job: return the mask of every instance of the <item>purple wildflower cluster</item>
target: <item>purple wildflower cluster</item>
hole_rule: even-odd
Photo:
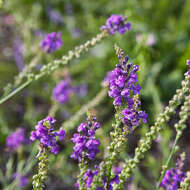
[[[61,32],[53,32],[48,34],[47,34],[44,39],[44,40],[41,41],[41,47],[44,52],[49,53],[56,51],[56,50],[61,48],[62,45]]]
[[[26,175],[22,176],[18,173],[16,171],[16,174],[15,172],[13,176],[14,180],[18,180],[18,187],[23,188],[27,186],[29,182],[29,181],[28,177]]]
[[[95,177],[98,173],[98,170],[93,171],[93,170],[88,169],[86,173],[84,175],[82,179],[86,185],[87,188],[90,188],[93,181],[94,175]],[[79,188],[80,190],[79,185],[77,181],[75,184],[75,188],[76,186],[78,190]]]
[[[127,105],[127,109],[126,107],[122,112],[122,122],[130,128],[133,126],[138,126],[141,118],[144,123],[146,122],[147,114],[143,111],[139,110],[138,108],[141,104],[142,103],[138,100],[138,96],[140,93],[141,88],[139,85],[137,78],[137,71],[139,70],[139,66],[132,63],[133,62],[128,62],[129,58],[128,56],[123,57],[123,52],[120,52],[118,56],[119,60],[120,60],[120,64],[117,64],[115,69],[111,72],[108,72],[108,74],[105,80],[106,83],[109,83],[109,91],[108,93],[110,97],[114,99],[113,105],[117,106],[122,108],[121,109]]]
[[[170,168],[170,169],[166,171],[165,175],[162,180],[161,185],[161,187],[165,190],[177,190],[179,187],[180,183],[184,180],[186,176],[185,172],[183,172],[184,162],[184,160],[181,156],[180,160],[179,158],[176,164],[176,169],[172,168]]]
[[[6,141],[6,145],[8,149],[8,150],[12,151],[16,151],[23,143],[27,143],[28,141],[26,137],[25,136],[25,132],[23,128],[21,128],[17,129],[15,132],[11,133],[8,137],[7,135]]]
[[[52,95],[54,100],[60,103],[60,104],[64,104],[64,103],[68,102],[69,99],[71,94],[73,93],[74,89],[72,85],[72,82],[70,77],[65,78],[67,79],[62,80],[54,87]]]
[[[99,172],[98,169],[93,171],[93,170],[88,169],[86,173],[84,174],[83,179],[84,183],[85,183],[87,188],[90,188],[93,181],[94,175],[95,177],[98,173]],[[108,190],[113,190],[113,185],[114,183],[118,184],[120,183],[119,174],[121,173],[122,169],[121,167],[116,167],[114,173],[115,173],[115,177],[112,178],[109,183],[109,187]],[[95,189],[97,190],[104,190],[105,188],[106,186],[107,188],[107,178],[105,175],[102,180],[102,183],[103,187],[99,187]],[[79,189],[79,185],[78,182],[74,185]]]
[[[117,31],[121,34],[123,34],[128,30],[130,30],[131,26],[130,22],[127,22],[126,24],[127,17],[120,15],[119,15],[114,14],[110,16],[107,20],[105,25],[101,26],[101,30],[107,30],[111,35],[115,34],[116,30]]]
[[[98,141],[95,137],[95,132],[99,127],[100,129],[100,123],[98,122],[97,121],[95,117],[91,117],[93,118],[88,118],[86,123],[81,123],[78,127],[78,133],[76,133],[73,135],[72,142],[76,144],[75,145],[73,149],[74,151],[71,157],[76,160],[78,159],[80,161],[82,157],[84,152],[85,152],[85,156],[86,156],[91,160],[95,159],[96,156],[98,152],[99,152],[98,147],[100,144],[99,139]]]
[[[55,124],[56,120],[53,118],[49,116],[46,117],[46,118],[38,122],[38,123],[35,127],[36,131],[32,131],[30,139],[33,141],[38,140],[39,140],[43,148],[50,148],[51,152],[55,154],[58,154],[59,151],[59,147],[57,143],[57,139],[55,138],[59,137],[59,140],[62,141],[65,137],[65,131],[62,129],[61,128],[58,132],[54,131],[54,129],[53,125]]]

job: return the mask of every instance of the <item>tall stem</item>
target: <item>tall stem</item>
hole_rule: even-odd
[[[0,104],[4,103],[6,101],[12,97],[27,86],[33,81],[31,80],[29,80],[24,83],[19,87],[6,96],[0,100]]]
[[[166,171],[168,168],[172,158],[175,152],[178,141],[181,135],[179,134],[181,133],[177,133],[173,146],[171,150],[170,154],[166,163],[163,167],[163,170],[160,177],[158,181],[158,184],[156,190],[159,190],[159,188],[161,184],[161,183]]]

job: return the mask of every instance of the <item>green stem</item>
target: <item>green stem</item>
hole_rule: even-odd
[[[11,93],[9,94],[5,97],[1,99],[0,100],[0,104],[4,103],[6,101],[20,91],[25,87],[35,80],[38,80],[44,76],[50,74],[63,65],[70,63],[68,62],[75,58],[79,58],[80,57],[82,53],[89,51],[89,47],[90,48],[94,46],[98,43],[104,38],[109,35],[107,31],[105,30],[103,31],[95,37],[83,44],[84,45],[77,46],[72,50],[68,51],[67,55],[61,57],[63,58],[56,60],[55,60],[42,67],[39,74],[34,75],[36,74],[30,73],[28,75],[28,81],[23,84]]]
[[[6,101],[12,97],[27,86],[33,81],[31,80],[29,80],[24,83],[19,87],[6,96],[0,100],[0,104],[4,103]]]
[[[159,190],[160,185],[167,169],[168,169],[169,164],[172,158],[175,153],[176,147],[179,139],[181,135],[178,133],[177,133],[173,146],[167,161],[163,168],[163,170],[159,179],[158,184],[156,190]]]

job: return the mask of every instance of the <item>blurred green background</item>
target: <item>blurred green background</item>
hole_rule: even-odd
[[[109,37],[104,40],[78,59],[71,61],[69,65],[42,79],[32,84],[14,97],[0,106],[0,147],[1,153],[0,164],[1,170],[0,189],[20,189],[12,181],[12,174],[17,170],[21,170],[27,166],[38,167],[35,163],[30,162],[26,163],[30,156],[34,161],[36,151],[33,145],[24,146],[16,154],[6,151],[5,141],[7,136],[21,126],[25,128],[28,136],[37,122],[47,115],[52,103],[52,89],[65,73],[69,73],[74,85],[86,85],[87,93],[83,96],[73,96],[69,102],[59,107],[55,117],[57,121],[57,128],[83,105],[92,99],[101,89],[101,84],[107,72],[112,69],[118,61],[113,47],[116,42],[129,56],[134,63],[140,65],[139,76],[139,81],[142,88],[141,100],[143,109],[148,113],[148,125],[141,125],[130,137],[124,152],[121,156],[121,162],[125,159],[134,155],[134,150],[140,137],[146,132],[157,116],[168,103],[176,89],[180,87],[180,83],[187,68],[186,61],[190,56],[190,0],[159,0],[155,1],[149,0],[98,0],[94,1],[84,0],[60,0],[48,1],[42,0],[38,1],[32,0],[6,0],[0,10],[0,93],[3,94],[3,87],[9,82],[13,82],[14,77],[20,72],[14,58],[14,45],[15,39],[19,39],[22,45],[24,65],[28,65],[35,56],[40,54],[39,66],[47,63],[54,59],[59,58],[76,45],[82,44],[100,32],[100,27],[111,14],[121,14],[127,16],[132,25],[132,30],[122,35],[117,34]],[[167,158],[175,133],[173,125],[178,117],[176,114],[169,122],[166,129],[161,133],[158,140],[154,142],[152,148],[133,175],[131,189],[143,189],[154,190],[162,164]],[[49,177],[46,185],[46,189],[56,190],[73,189],[78,170],[76,162],[72,161],[69,157],[72,151],[72,144],[69,140],[75,130],[68,133],[59,156],[50,155],[50,164]],[[93,110],[97,117],[101,121],[103,129],[99,135],[100,141],[104,141],[101,146],[102,151],[109,142],[109,133],[114,111],[110,97],[105,97],[102,103]],[[48,55],[40,51],[41,33],[48,33],[61,30],[63,42],[63,47],[54,53]],[[187,128],[180,142],[180,152],[185,151],[187,155],[186,167],[190,162],[189,139],[190,129]],[[59,15],[59,23],[51,17],[52,11]],[[28,168],[27,174],[30,178],[37,170]],[[31,183],[24,189],[31,189]],[[100,161],[103,154],[99,154]]]

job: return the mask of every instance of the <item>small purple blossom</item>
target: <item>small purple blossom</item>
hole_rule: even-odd
[[[128,62],[129,58],[128,56],[123,57],[123,52],[120,50],[118,57],[120,61],[120,64],[117,64],[115,69],[113,71],[109,72],[105,80],[104,81],[109,84],[109,91],[108,93],[110,97],[114,99],[113,103],[116,107],[120,107],[123,109],[122,114],[122,122],[130,128],[132,128],[132,126],[137,126],[140,124],[140,120],[141,118],[144,123],[146,123],[147,114],[143,111],[139,110],[139,107],[141,104],[138,97],[140,93],[141,88],[138,82],[137,77],[137,71],[139,70],[139,66],[132,63],[133,62]]]
[[[183,172],[185,156],[183,155],[185,154],[181,154],[181,156],[178,160],[176,164],[176,169],[172,168],[171,168],[168,170],[166,172],[163,178],[160,186],[165,190],[177,190],[179,187],[180,183],[184,180],[186,176],[185,172]]]
[[[54,131],[54,129],[53,125],[55,124],[56,120],[53,118],[49,116],[46,117],[46,118],[38,122],[38,123],[35,127],[36,131],[32,131],[31,135],[30,137],[31,141],[39,140],[43,148],[50,149],[52,153],[57,154],[58,154],[59,150],[59,146],[57,142],[58,142],[57,138],[58,136],[60,141],[64,140],[65,136],[65,131],[62,129],[61,128],[58,132]]]
[[[72,85],[71,79],[72,78],[68,77],[67,78],[63,80],[59,83],[57,84],[53,90],[52,97],[53,95],[53,99],[61,104],[63,104],[69,101],[70,95],[73,93],[74,89]]]
[[[103,26],[101,26],[101,30],[107,30],[111,35],[115,34],[116,30],[117,31],[121,34],[123,34],[128,30],[130,30],[131,26],[130,22],[126,22],[127,18],[127,17],[120,15],[118,15],[114,14],[110,16],[107,20],[105,25]]]
[[[23,188],[27,186],[29,182],[28,177],[26,175],[22,176],[21,177],[19,173],[18,175],[17,171],[15,174],[14,172],[13,178],[16,180],[18,180],[18,186],[21,188]]]
[[[8,150],[12,151],[16,151],[21,145],[27,142],[27,140],[25,136],[25,132],[23,128],[21,128],[17,129],[15,132],[11,133],[8,137],[7,135],[6,141],[6,145],[8,149]]]
[[[104,79],[102,83],[102,85],[106,87],[109,86],[109,81],[112,80],[113,76],[114,75],[112,71],[108,71],[105,78]]]
[[[86,157],[91,160],[94,160],[98,152],[99,152],[98,147],[100,144],[99,139],[98,141],[95,137],[95,132],[99,127],[100,129],[100,123],[96,121],[96,118],[94,117],[91,118],[88,118],[86,123],[81,123],[78,127],[78,133],[75,133],[73,136],[72,140],[75,144],[74,148],[72,149],[74,150],[72,155],[71,156],[73,159],[78,160],[80,161],[84,151]]]
[[[61,48],[62,45],[61,32],[54,32],[47,34],[44,39],[44,40],[41,41],[41,47],[44,52],[49,53],[53,52]]]
[[[95,176],[99,173],[99,169],[93,170],[95,171],[88,169],[86,173],[84,174],[83,178],[82,178],[86,185],[86,188],[90,188],[93,181],[94,176]],[[121,173],[122,169],[121,167],[116,167],[114,171],[115,176],[111,178],[109,182],[109,186],[108,190],[113,190],[113,187],[114,183],[118,184],[120,183],[119,174]],[[97,187],[96,190],[104,190],[107,186],[107,177],[105,176],[103,176],[102,181],[102,185],[104,186],[100,187]],[[77,188],[78,190],[79,188],[79,186],[78,181],[75,185]]]

